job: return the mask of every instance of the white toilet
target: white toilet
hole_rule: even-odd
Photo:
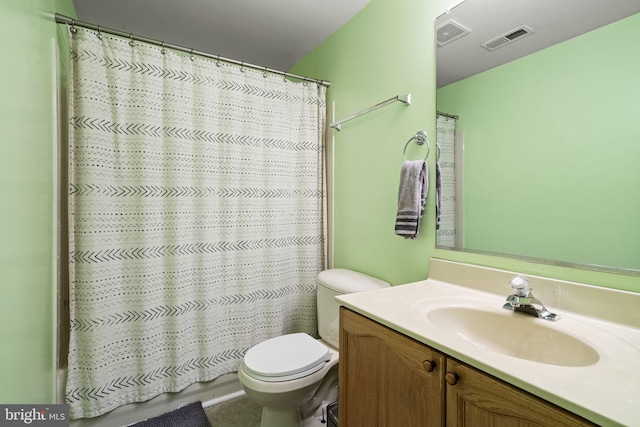
[[[260,343],[248,350],[239,369],[238,377],[248,397],[263,407],[261,427],[301,427],[301,421],[323,405],[337,400],[338,351],[339,331],[339,305],[335,300],[335,296],[345,294],[373,290],[391,286],[388,283],[368,275],[345,269],[331,269],[320,272],[317,277],[317,298],[318,330],[321,338],[317,340],[305,333],[293,333],[269,339]]]

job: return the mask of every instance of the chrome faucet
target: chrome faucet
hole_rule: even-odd
[[[529,314],[545,320],[556,321],[561,318],[555,314],[548,311],[542,303],[542,302],[533,296],[532,290],[529,286],[529,280],[523,276],[518,275],[513,277],[509,283],[515,293],[508,296],[504,305],[503,308],[513,311]]]

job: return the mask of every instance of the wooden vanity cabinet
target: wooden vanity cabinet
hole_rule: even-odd
[[[367,318],[341,307],[340,318],[341,329],[340,338],[339,389],[339,427],[403,427],[442,426],[444,421],[444,379],[445,357],[441,354],[420,343]]]
[[[340,311],[339,418],[339,427],[463,427],[535,427],[580,427],[596,425],[580,417],[476,369],[436,351],[426,345],[342,307]]]
[[[573,427],[596,426],[583,418],[556,406],[525,391],[511,385],[454,359],[447,357],[445,379],[447,383],[446,390],[446,427],[476,426],[511,427]]]

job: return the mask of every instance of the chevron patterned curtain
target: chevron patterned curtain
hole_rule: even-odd
[[[325,214],[322,135],[325,119],[325,88],[315,84],[294,83],[277,76],[187,55],[78,28],[72,36],[69,149],[70,331],[69,365],[66,397],[72,418],[96,417],[124,404],[146,400],[164,392],[177,392],[194,383],[212,380],[223,374],[236,371],[246,350],[260,341],[283,333],[304,332],[317,336],[315,275],[324,268]]]

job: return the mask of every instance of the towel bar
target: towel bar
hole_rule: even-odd
[[[373,106],[354,114],[343,119],[330,124],[330,128],[331,127],[339,131],[341,130],[341,125],[346,122],[350,120],[354,119],[389,104],[397,101],[402,102],[408,107],[411,103],[411,95],[410,93],[403,96],[398,95],[396,96],[381,102]]]

